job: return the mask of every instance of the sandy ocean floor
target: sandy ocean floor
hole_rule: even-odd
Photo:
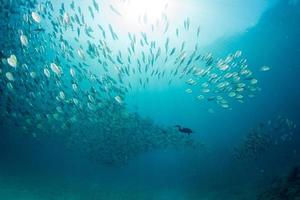
[[[141,186],[135,188],[132,186],[121,186],[95,184],[80,186],[75,183],[58,183],[53,182],[47,186],[47,183],[31,183],[27,181],[21,180],[19,178],[7,177],[2,177],[0,180],[0,199],[7,200],[87,200],[130,200],[221,200],[255,200],[255,192],[248,187],[228,187],[223,189],[214,190],[213,188],[201,191],[193,191],[181,190],[177,188],[149,188]]]

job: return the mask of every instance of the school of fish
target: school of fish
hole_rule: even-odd
[[[174,27],[166,14],[168,7],[167,3],[159,18],[154,22],[150,22],[146,13],[138,17],[137,21],[142,30],[129,32],[125,35],[117,33],[122,31],[118,27],[104,20],[99,20],[104,11],[121,21],[125,14],[118,8],[124,4],[130,4],[130,0],[114,1],[103,1],[92,0],[86,1],[86,7],[80,5],[80,1],[63,1],[58,8],[49,0],[0,0],[1,18],[6,19],[1,21],[1,46],[0,88],[1,98],[0,105],[1,117],[6,123],[36,137],[44,137],[48,135],[62,135],[68,145],[82,150],[101,163],[122,163],[142,152],[146,152],[152,149],[166,148],[172,146],[176,148],[183,147],[199,148],[200,144],[170,128],[163,128],[156,125],[151,120],[143,118],[136,113],[131,113],[126,110],[126,97],[132,90],[145,89],[150,84],[159,82],[168,85],[178,82],[185,84],[187,96],[191,96],[200,102],[215,103],[225,109],[231,109],[234,102],[242,103],[248,99],[254,97],[260,88],[254,74],[248,65],[240,50],[230,54],[225,58],[216,58],[210,53],[202,53],[200,47],[201,29],[199,25],[195,30],[193,43],[188,43],[182,35],[193,32],[190,17],[185,17],[181,26]],[[259,71],[265,72],[271,69],[264,65]]]
[[[296,128],[297,126],[295,122],[280,115],[275,118],[264,123],[261,123],[255,127],[251,129],[239,146],[234,147],[234,157],[239,160],[249,160],[261,158],[266,153],[272,151],[276,147],[289,144],[288,142],[292,141],[296,132]]]

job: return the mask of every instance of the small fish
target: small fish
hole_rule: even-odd
[[[95,17],[91,6],[88,6],[88,9],[92,18],[93,20],[94,18]]]
[[[36,23],[40,23],[41,22],[41,18],[39,14],[37,12],[33,11],[31,15],[33,19]]]
[[[60,76],[62,73],[61,68],[60,70],[60,66],[59,68],[55,63],[51,63],[50,66],[51,70],[57,75]]]
[[[113,39],[113,40],[117,40],[118,38],[118,37],[115,33],[113,29],[111,24],[109,24],[109,28],[111,35]]]
[[[169,36],[166,40],[165,45],[165,51],[168,52],[169,44],[169,40],[170,42]]]
[[[50,72],[46,67],[43,71],[45,76],[48,78],[50,78]]]
[[[197,38],[199,38],[200,34],[200,25],[197,29]]]
[[[27,36],[26,36],[22,34],[20,37],[21,44],[24,46],[28,46],[28,40]]]
[[[11,55],[8,59],[7,57],[7,62],[11,67],[16,68],[17,64],[17,59],[15,55]]]
[[[70,5],[70,7],[74,12],[75,8],[75,4],[73,0]]]
[[[78,49],[77,52],[78,56],[83,60],[85,60],[85,56],[82,49]]]
[[[93,5],[96,11],[99,12],[99,4],[95,1],[97,0],[93,0]]]
[[[260,71],[265,72],[270,70],[271,68],[268,66],[262,66],[260,69]]]
[[[45,29],[40,27],[39,28],[35,28],[31,31],[36,32],[45,32]]]
[[[98,25],[98,27],[100,30],[104,39],[106,39],[106,34],[104,28],[100,25]]]
[[[122,16],[120,12],[112,5],[110,3],[109,7],[113,12],[119,16]]]
[[[12,73],[10,72],[8,72],[4,75],[6,75],[6,78],[10,81],[14,81],[14,77]]]
[[[176,50],[175,46],[171,51],[170,55],[168,56],[172,56],[175,52]]]
[[[120,96],[115,96],[115,101],[120,104],[122,104],[122,100]]]

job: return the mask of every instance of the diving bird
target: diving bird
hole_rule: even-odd
[[[179,125],[175,125],[175,126],[178,130],[178,131],[189,135],[194,132],[189,128],[183,127],[182,127]]]

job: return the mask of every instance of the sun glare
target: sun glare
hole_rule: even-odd
[[[130,0],[126,6],[124,9],[125,16],[129,21],[134,22],[137,20],[142,18],[145,21],[150,23],[154,23],[155,21],[160,19],[162,15],[166,10],[169,3],[165,0]]]

